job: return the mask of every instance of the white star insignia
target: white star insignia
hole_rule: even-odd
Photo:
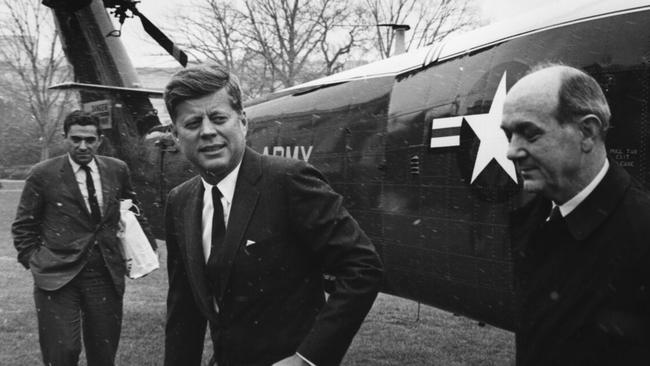
[[[499,164],[515,183],[517,183],[517,177],[514,163],[507,158],[507,152],[509,143],[504,132],[500,127],[502,119],[503,110],[506,94],[506,73],[504,72],[493,99],[489,112],[486,114],[479,114],[464,116],[466,121],[480,140],[480,143],[475,162],[472,175],[471,184],[487,166],[493,158]]]

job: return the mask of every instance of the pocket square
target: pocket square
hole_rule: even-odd
[[[256,242],[251,240],[247,240],[246,243],[246,247],[250,246],[251,245],[256,244]]]

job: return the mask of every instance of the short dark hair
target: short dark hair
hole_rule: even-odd
[[[560,87],[558,91],[558,104],[555,116],[559,123],[570,123],[576,121],[577,118],[590,114],[597,116],[602,123],[600,133],[602,138],[605,138],[610,125],[611,113],[607,100],[602,89],[596,80],[591,76],[585,72],[579,69],[559,63],[542,63],[532,68],[529,73],[532,73],[544,69],[554,67],[560,68]]]
[[[217,65],[199,65],[180,70],[174,74],[166,86],[163,97],[168,113],[175,124],[176,113],[176,109],[181,102],[206,96],[225,88],[230,98],[232,108],[239,113],[243,111],[240,85],[237,77],[221,67]]]
[[[70,129],[72,125],[76,125],[87,126],[93,125],[96,127],[98,136],[101,136],[102,132],[99,119],[94,115],[88,112],[80,110],[74,110],[67,115],[64,120],[63,126],[64,132],[64,136],[67,136]]]

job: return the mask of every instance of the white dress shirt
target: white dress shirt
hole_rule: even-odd
[[[86,206],[88,212],[91,212],[88,191],[86,184],[86,173],[81,167],[81,165],[72,160],[72,159],[68,153],[68,158]],[[102,212],[103,204],[103,199],[101,179],[95,159],[94,159],[86,165],[90,168],[91,175],[95,188],[97,201],[102,215],[105,214]]]
[[[202,242],[204,257],[206,264],[209,258],[211,249],[212,227],[212,222],[214,210],[212,199],[212,185],[208,183],[201,177],[204,188],[202,216]],[[221,201],[224,212],[224,227],[227,228],[229,216],[230,212],[239,171],[241,166],[241,161],[233,170],[216,185],[222,194]]]
[[[566,217],[568,215],[581,203],[588,197],[603,179],[607,172],[609,167],[609,163],[607,158],[603,166],[599,172],[590,183],[577,194],[572,198],[563,204],[559,206],[560,214],[561,212],[562,217]],[[553,201],[553,207],[557,206]]]

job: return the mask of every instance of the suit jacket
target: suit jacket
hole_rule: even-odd
[[[166,210],[169,286],[165,352],[165,365],[200,365],[207,320],[210,324],[216,358],[220,365],[267,365],[298,352],[319,366],[338,364],[375,299],[382,277],[382,265],[373,245],[342,205],[342,197],[333,191],[319,172],[302,161],[260,155],[247,148],[239,173],[224,242],[217,250],[219,285],[218,293],[213,297],[206,280],[204,255],[202,251],[201,222],[203,186],[198,176],[173,189],[169,194]],[[322,276],[324,272],[336,276],[336,288],[325,302]],[[218,304],[219,312],[214,310],[213,299]]]
[[[67,155],[63,155],[41,162],[32,168],[26,180],[12,228],[15,246],[18,251],[18,261],[32,272],[36,286],[45,290],[55,290],[61,288],[76,276],[86,264],[88,255],[93,243],[98,244],[119,295],[124,294],[124,279],[126,268],[119,241],[116,235],[118,228],[120,199],[131,199],[136,203],[135,194],[132,188],[128,167],[124,162],[114,158],[102,156],[95,156],[100,176],[103,199],[101,224],[95,224],[82,196]],[[143,215],[140,215],[141,225],[155,249],[155,242]]]
[[[556,222],[546,222],[552,202],[539,197],[512,216],[512,237],[515,266],[515,289],[519,300],[518,329],[516,333],[518,365],[650,365],[650,196],[636,185],[626,171],[612,162],[606,175],[593,192],[565,218]]]

